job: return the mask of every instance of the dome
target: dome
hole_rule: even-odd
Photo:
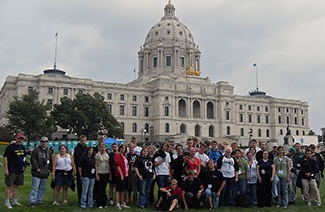
[[[172,40],[175,41],[168,44],[172,45],[186,45],[187,47],[191,47],[195,48],[195,43],[192,35],[189,29],[182,23],[178,19],[175,15],[175,7],[169,2],[165,7],[165,14],[158,23],[153,26],[149,31],[146,36],[144,46],[149,46],[162,45],[167,44],[163,42],[165,41]]]
[[[175,15],[175,9],[170,0],[164,9],[164,15],[159,22],[152,27],[146,35],[144,44],[140,48],[138,55],[138,76],[150,78],[159,76],[161,75],[177,77],[181,75],[186,76],[187,71],[191,66],[196,73],[200,73],[200,61],[201,53],[198,48],[189,29],[182,23],[178,19]],[[195,75],[199,77],[199,74]]]

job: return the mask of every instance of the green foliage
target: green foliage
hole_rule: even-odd
[[[123,131],[120,126],[117,120],[109,113],[107,105],[104,101],[104,97],[96,92],[94,95],[78,93],[74,100],[69,99],[65,97],[61,99],[61,105],[54,105],[54,108],[51,114],[57,125],[65,129],[69,129],[71,132],[75,132],[79,135],[84,134],[90,139],[96,139],[99,134],[104,134],[110,137],[123,138]]]
[[[0,141],[5,141],[9,142],[12,141],[14,136],[13,137],[13,132],[11,130],[4,126],[0,126]]]
[[[44,100],[43,102],[38,101],[38,93],[34,90],[20,97],[14,97],[14,99],[9,105],[9,109],[6,114],[6,118],[8,119],[8,123],[6,126],[6,130],[13,132],[20,132],[24,133],[28,141],[37,139],[43,136],[52,134],[55,130],[54,123],[52,119],[46,112],[50,109],[48,105],[44,104]]]

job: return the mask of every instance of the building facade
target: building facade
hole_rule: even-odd
[[[56,69],[46,70],[41,75],[18,74],[18,76],[8,76],[0,92],[0,125],[6,124],[5,113],[14,96],[20,96],[27,93],[31,88],[39,92],[39,99],[44,100],[50,105],[59,104],[62,97],[74,98],[76,94],[81,92],[93,94],[97,92],[103,95],[111,113],[120,123],[125,132],[125,140],[129,140],[131,136],[137,136],[140,140],[161,141],[167,138],[182,139],[189,135],[205,138],[242,140],[249,140],[249,130],[253,138],[275,142],[279,135],[285,135],[288,124],[292,135],[305,135],[309,132],[308,115],[308,103],[298,100],[274,98],[261,91],[250,92],[247,96],[238,95],[234,94],[234,87],[225,81],[213,82],[208,78],[201,77],[200,61],[201,53],[194,41],[193,36],[190,31],[175,15],[175,7],[169,1],[164,10],[164,15],[159,22],[150,29],[138,53],[138,78],[126,84],[95,81],[88,79],[67,76],[65,72]]]

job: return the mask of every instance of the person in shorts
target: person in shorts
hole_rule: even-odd
[[[26,168],[25,163],[26,165],[26,152],[24,147],[22,144],[24,140],[24,134],[17,134],[15,141],[11,144],[6,147],[4,155],[3,154],[4,159],[5,183],[6,187],[5,194],[5,205],[8,209],[12,209],[13,204],[15,206],[23,206],[17,201],[18,191],[18,187],[24,184],[24,172]],[[13,190],[13,198],[12,206],[9,199],[11,190]]]

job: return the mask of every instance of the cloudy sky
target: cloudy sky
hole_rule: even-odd
[[[245,95],[256,87],[255,69],[251,66],[256,61],[258,65],[259,88],[271,96],[305,101],[309,103],[309,125],[316,133],[320,133],[319,128],[325,126],[325,116],[324,107],[325,103],[324,86],[325,48],[325,0],[274,0],[270,1],[262,0],[171,0],[176,8],[176,15],[191,31],[202,53],[201,62],[202,77],[209,76],[213,82],[224,80],[234,86],[236,94]],[[55,33],[59,32],[57,63],[58,68],[66,71],[68,75],[102,81],[126,83],[134,79],[133,71],[137,66],[137,53],[151,27],[158,22],[163,15],[163,9],[169,0],[30,0],[26,1],[16,0],[0,0],[0,84],[2,85],[8,75],[16,75],[20,73],[41,74],[44,69],[53,67],[55,39]]]

